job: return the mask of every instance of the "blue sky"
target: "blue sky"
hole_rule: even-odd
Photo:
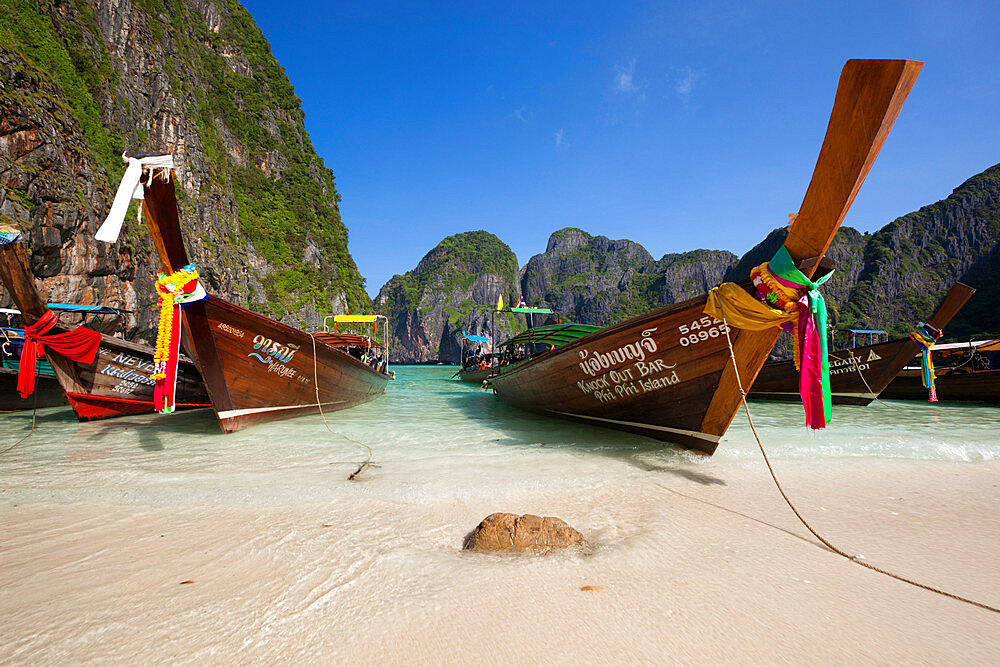
[[[900,216],[945,197],[967,178],[1000,161],[1000,3],[869,2],[808,3],[642,2],[501,2],[419,3],[244,0],[302,100],[307,129],[320,156],[336,175],[351,252],[373,296],[393,274],[408,271],[446,235],[484,228],[512,247],[521,265],[544,249],[550,233],[565,226],[640,243],[655,256],[699,248],[726,249],[741,255],[798,210],[826,128],[840,69],[848,58],[910,58],[926,63],[886,145],[844,223],[871,232]]]

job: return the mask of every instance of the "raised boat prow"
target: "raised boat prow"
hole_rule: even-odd
[[[206,298],[184,305],[181,309],[183,347],[200,369],[221,427],[225,432],[232,432],[254,423],[321,411],[339,410],[371,400],[384,393],[389,374],[314,335],[284,324],[210,294]],[[155,167],[143,170],[140,182],[143,187],[143,212],[156,250],[166,274],[173,274],[189,264],[181,233],[172,170]]]
[[[521,408],[670,441],[711,455],[736,414],[743,390],[749,388],[781,332],[775,326],[764,330],[736,329],[704,313],[709,295],[704,295],[647,313],[570,342],[547,353],[501,370],[488,380],[500,397]],[[843,68],[824,141],[809,185],[783,248],[809,283],[880,150],[923,63],[900,60],[850,60]],[[748,293],[749,283],[735,289]],[[725,341],[732,338],[732,354]]]
[[[792,259],[800,263],[800,271],[807,277],[813,277],[888,136],[922,67],[923,62],[906,60],[867,60],[851,59],[843,66],[827,129],[811,179],[798,212],[791,224],[784,245]],[[717,391],[706,415],[704,427],[721,434],[728,428],[742,399],[738,387],[748,391],[779,336],[781,330],[772,328],[761,331],[740,330],[733,344],[739,375],[739,383],[732,364],[726,366],[719,384],[730,391]]]
[[[794,260],[799,261],[825,254],[886,140],[922,67],[923,62],[907,60],[867,60],[851,59],[843,67],[828,126],[811,180],[784,244]],[[815,268],[806,268],[801,271],[810,277],[814,274]]]

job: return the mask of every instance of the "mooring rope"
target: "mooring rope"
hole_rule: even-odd
[[[314,386],[317,406],[320,414],[327,429],[331,434],[338,436],[355,443],[368,450],[368,458],[352,473],[347,478],[353,481],[357,479],[360,474],[369,467],[380,467],[372,462],[373,454],[373,450],[369,445],[349,436],[345,434],[334,431],[329,425],[325,416],[319,394],[318,381],[318,374],[316,341],[314,334],[309,333],[312,341],[312,345],[314,373]]]
[[[874,571],[925,590],[993,612],[1000,613],[1000,609],[977,601],[966,598],[902,576],[885,570],[865,561],[859,556],[851,555],[838,548],[814,530],[796,508],[783,489],[770,462],[753,422],[746,398],[746,392],[743,387],[723,308],[720,302],[720,313],[722,314],[727,343],[743,405],[749,424],[768,469],[775,484],[786,503],[806,529],[826,547],[837,554],[852,562]]]
[[[0,451],[0,456],[10,451],[23,442],[34,433],[36,426],[37,402],[37,391],[33,393],[33,407],[31,428],[27,434],[19,440],[8,447]]]
[[[903,409],[895,405],[889,404],[881,400],[877,394],[872,389],[866,379],[858,363],[854,363],[854,367],[870,394],[876,394],[872,400],[884,406],[897,410],[901,410]],[[833,357],[838,360],[842,360],[838,357]]]

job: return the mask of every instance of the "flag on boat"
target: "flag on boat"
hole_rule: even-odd
[[[528,306],[527,305],[522,295],[519,299],[515,307],[520,308],[525,308]]]
[[[501,293],[498,297],[497,308],[496,307],[497,312],[498,312],[502,311],[503,307],[503,302],[502,295]]]

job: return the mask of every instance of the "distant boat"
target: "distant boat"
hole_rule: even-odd
[[[975,402],[1000,404],[1000,340],[995,339],[935,345],[929,348],[935,364],[935,383],[937,400],[943,402]],[[922,370],[918,365],[904,369],[893,379],[882,393],[882,398],[906,400],[928,400],[928,389],[924,387]],[[919,365],[919,357],[915,362]]]
[[[369,401],[383,394],[390,376],[384,367],[365,362],[321,334],[315,336],[209,294],[205,299],[182,306],[181,311],[183,348],[200,370],[220,426],[224,432],[234,432],[252,424],[307,414],[344,409]],[[171,276],[189,264],[180,229],[172,168],[142,167],[138,161],[129,164],[140,165],[144,194],[141,207],[164,272]],[[173,164],[168,156],[159,156],[159,164]],[[137,159],[150,156],[132,156]]]
[[[527,410],[670,441],[712,455],[742,402],[733,359],[738,367],[743,387],[748,390],[776,341],[779,330],[773,327],[760,330],[728,328],[734,350],[731,358],[725,324],[704,313],[708,294],[658,309],[586,335],[500,371],[488,380],[500,399]],[[783,247],[806,278],[812,278],[885,140],[923,64],[911,61],[849,60],[843,69],[826,136],[809,186]],[[749,295],[752,288],[747,280],[740,286]]]
[[[509,348],[503,351],[496,350],[492,344],[490,336],[462,332],[461,340],[461,369],[451,377],[458,377],[464,382],[479,384],[497,372],[498,366],[510,360],[511,352]],[[558,319],[552,309],[522,305],[523,297],[518,305],[504,308],[501,296],[496,307],[482,305],[476,306],[477,310],[490,312],[491,318],[490,331],[496,331],[495,318],[496,313],[514,313],[526,315],[529,330],[536,315],[548,315]],[[482,349],[485,343],[490,343],[489,351]]]
[[[873,401],[914,357],[921,349],[911,337],[907,337],[881,343],[838,350],[830,353],[830,380],[833,404],[867,405]],[[798,385],[799,380],[798,373],[792,360],[765,363],[749,391],[749,397],[763,400],[796,401],[800,400]],[[956,283],[950,289],[940,307],[928,323],[939,331],[943,330],[976,290],[961,283]]]
[[[148,378],[153,365],[154,350],[150,347],[102,333],[95,361],[89,364],[71,360],[57,353],[46,352],[46,358],[69,403],[81,421],[97,420],[154,411],[154,383]],[[54,312],[87,312],[118,311],[97,306],[50,307],[40,297],[31,272],[27,249],[20,239],[0,245],[0,278],[28,324],[34,324],[50,310]],[[209,407],[208,395],[195,367],[189,360],[182,360],[178,371],[177,408]],[[67,331],[72,327],[59,323],[52,329],[53,333]],[[36,376],[36,392],[40,388]]]
[[[461,346],[461,368],[453,377],[458,376],[462,382],[481,384],[493,371],[493,367],[500,361],[500,355],[496,353],[483,351],[481,345],[492,342],[490,336],[464,333],[460,336]]]

